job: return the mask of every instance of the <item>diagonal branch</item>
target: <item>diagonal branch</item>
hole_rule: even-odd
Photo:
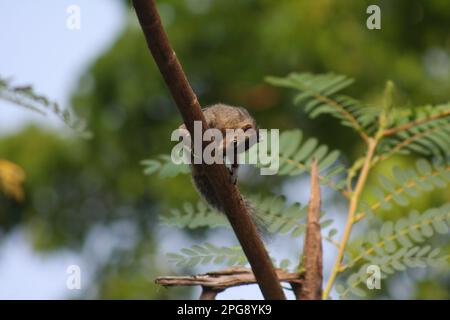
[[[374,138],[369,138],[367,154],[365,155],[363,166],[357,180],[355,188],[351,195],[350,203],[348,211],[348,216],[337,257],[323,294],[323,299],[327,299],[332,288],[335,280],[339,272],[344,255],[347,243],[350,237],[354,222],[356,212],[361,194],[364,188],[370,170],[370,166],[377,146],[379,137]]]
[[[218,198],[222,200],[223,207],[229,221],[245,253],[252,268],[263,295],[267,299],[286,299],[278,280],[273,265],[241,196],[237,188],[231,183],[227,169],[224,164],[214,164],[210,165],[202,164],[205,172]],[[174,99],[186,126],[191,135],[194,136],[194,121],[201,121],[203,130],[209,129],[196,96],[191,87],[164,30],[156,7],[155,0],[133,0],[133,4],[149,48],[158,67]]]

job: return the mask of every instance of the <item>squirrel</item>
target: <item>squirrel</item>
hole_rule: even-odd
[[[209,128],[214,128],[220,130],[224,138],[221,146],[225,158],[229,152],[233,148],[231,163],[229,170],[230,175],[230,179],[233,184],[237,184],[237,173],[239,166],[237,159],[239,153],[248,150],[255,142],[259,143],[259,132],[257,124],[255,120],[245,108],[226,105],[221,103],[218,103],[202,109],[205,118]],[[224,213],[224,209],[221,200],[215,193],[213,187],[210,183],[202,165],[193,163],[193,160],[191,166],[193,184],[199,193],[206,201],[210,206],[216,209],[220,212]],[[258,229],[261,233],[265,229],[261,219],[257,215],[255,209],[247,199],[243,198],[246,207]],[[229,136],[226,135],[226,129],[242,129],[241,134]],[[178,128],[186,129],[184,124]]]

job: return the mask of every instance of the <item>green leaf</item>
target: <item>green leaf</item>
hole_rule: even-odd
[[[346,76],[331,74],[333,73],[315,75],[307,73],[298,74],[293,72],[284,78],[268,77],[265,80],[274,85],[294,89],[299,92],[295,97],[294,104],[299,105],[303,105],[306,112],[312,119],[322,114],[328,114],[340,120],[343,125],[351,127],[360,132],[366,130],[375,124],[377,118],[380,112],[377,108],[373,108],[362,105],[359,101],[342,95],[338,95],[339,92],[349,86],[354,81]]]
[[[359,245],[353,259],[345,266],[346,269],[352,267],[358,263],[365,261],[375,264],[384,265],[383,272],[392,273],[397,269],[403,268],[399,265],[401,259],[407,266],[424,266],[424,261],[420,257],[424,255],[430,250],[429,246],[419,248],[416,244],[423,242],[434,235],[434,230],[439,233],[448,234],[449,227],[447,219],[450,215],[450,202],[438,208],[431,208],[420,214],[416,211],[411,211],[407,218],[401,218],[395,222],[389,221],[385,222],[380,229],[376,229],[368,230],[363,238],[363,246]]]
[[[432,166],[428,161],[421,159],[416,163],[417,170],[411,169],[402,169],[398,167],[394,167],[393,172],[394,180],[390,180],[381,174],[379,178],[382,189],[378,187],[373,187],[373,192],[378,201],[374,204],[361,206],[365,215],[373,215],[373,211],[370,207],[381,208],[389,211],[392,207],[392,201],[401,206],[406,206],[410,204],[409,197],[416,197],[422,192],[432,191],[435,187],[445,188],[450,181],[450,167],[448,164],[442,165],[437,165]]]

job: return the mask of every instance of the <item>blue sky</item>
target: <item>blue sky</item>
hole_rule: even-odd
[[[87,64],[101,52],[106,49],[122,26],[126,17],[124,7],[118,0],[21,0],[17,1],[0,1],[0,43],[2,44],[0,52],[0,74],[4,77],[12,78],[15,84],[32,84],[38,93],[43,94],[64,105],[67,103],[70,92],[75,85],[80,74],[87,68]],[[6,106],[2,101],[2,113],[0,119],[0,134],[18,130],[29,121],[33,121],[45,126],[49,125],[62,127],[61,123],[53,117],[43,117],[39,115],[17,107]],[[78,5],[81,10],[81,30],[69,30],[66,26],[66,21],[69,15],[66,11],[70,5]]]
[[[12,78],[15,84],[21,85],[32,84],[37,92],[65,105],[79,76],[87,67],[90,61],[109,46],[125,22],[126,13],[122,4],[116,0],[19,0],[19,1],[0,1],[0,74],[4,77]],[[0,256],[0,299],[60,299],[70,297],[75,293],[66,289],[66,267],[71,264],[85,265],[81,256],[75,252],[63,251],[50,254],[36,254],[27,240],[27,234],[22,230],[17,230],[6,238],[1,239]],[[31,122],[44,126],[59,129],[64,128],[59,120],[51,116],[46,117],[1,101],[0,136],[17,131]],[[78,5],[81,10],[81,30],[70,31],[65,25],[68,17],[67,8],[71,5]]]

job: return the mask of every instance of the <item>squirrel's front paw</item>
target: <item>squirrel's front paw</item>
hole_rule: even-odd
[[[230,177],[230,182],[234,185],[238,184],[237,183],[237,170],[235,170],[231,169],[230,171],[229,169]]]

